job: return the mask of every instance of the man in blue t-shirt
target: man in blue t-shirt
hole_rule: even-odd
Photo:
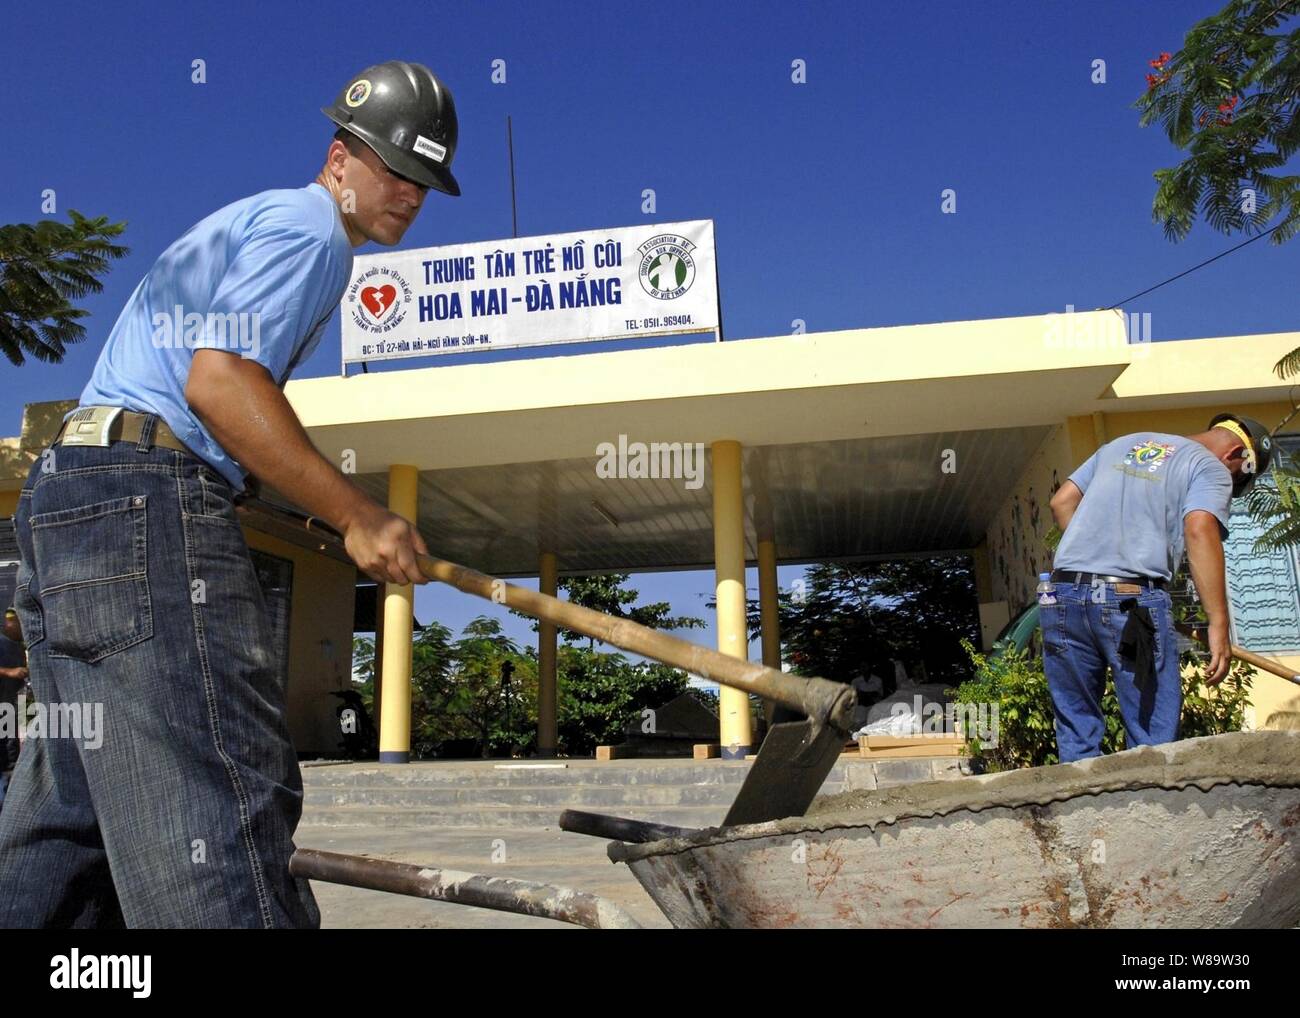
[[[374,501],[313,447],[281,389],[314,348],[352,276],[352,249],[364,243],[398,244],[431,190],[460,194],[450,168],[459,132],[453,99],[445,86],[423,65],[391,61],[362,70],[323,111],[338,127],[316,180],[304,188],[264,191],[214,212],[167,247],[135,289],[111,331],[79,403],[31,471],[15,514],[21,559],[15,598],[27,644],[33,693],[52,712],[62,703],[68,716],[102,718],[98,728],[27,740],[0,820],[0,927],[120,925],[159,927],[313,927],[320,916],[308,884],[287,869],[302,802],[301,778],[285,719],[285,695],[257,578],[235,512],[235,499],[256,481],[265,482],[342,533],[352,561],[380,583],[424,583],[415,557],[427,549],[415,526]]]
[[[1244,494],[1272,459],[1272,440],[1258,421],[1236,414],[1219,414],[1205,432],[1188,436],[1143,431],[1109,441],[1072,474],[1051,499],[1052,513],[1063,534],[1054,559],[1054,603],[1040,595],[1045,671],[1054,708],[1059,756],[1062,763],[1099,755],[1105,729],[1101,706],[1107,667],[1111,669],[1129,748],[1177,740],[1182,699],[1181,680],[1170,598],[1166,588],[1186,550],[1193,579],[1208,620],[1209,659],[1207,682],[1217,685],[1229,668],[1229,622],[1222,538],[1227,535],[1231,500]]]

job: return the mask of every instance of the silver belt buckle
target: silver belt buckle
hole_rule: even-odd
[[[64,425],[60,444],[64,446],[78,446],[107,447],[111,441],[109,437],[113,423],[125,410],[121,407],[96,407],[78,407],[67,420]]]

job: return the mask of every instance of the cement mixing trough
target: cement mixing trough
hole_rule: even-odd
[[[743,826],[705,830],[639,844],[612,842],[608,855],[627,866],[676,927],[1290,927],[1300,921],[1300,732],[1232,733],[1139,749],[1078,763],[818,798],[805,816]]]

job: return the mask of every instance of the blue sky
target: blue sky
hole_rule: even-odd
[[[787,333],[802,318],[809,331],[1032,314],[1110,305],[1236,243],[1200,224],[1183,244],[1168,242],[1150,216],[1154,171],[1178,160],[1159,129],[1140,129],[1133,102],[1143,91],[1148,59],[1178,47],[1191,24],[1221,7],[1220,2],[832,3],[527,3],[255,4],[235,1],[204,5],[76,4],[6,5],[0,75],[8,101],[0,168],[0,222],[36,221],[44,189],[55,189],[60,219],[69,208],[126,222],[130,256],[114,265],[102,294],[86,300],[88,336],[60,365],[0,366],[0,434],[17,435],[23,402],[77,396],[124,301],[160,252],[194,222],[220,206],[261,189],[306,184],[318,169],[333,126],[318,112],[360,68],[392,57],[428,63],[454,92],[460,119],[459,200],[432,193],[403,248],[508,237],[511,229],[505,117],[513,117],[521,235],[709,217],[716,223],[721,302],[728,340]],[[1149,313],[1155,340],[1294,330],[1298,242],[1278,248],[1263,241],[1124,308]],[[641,578],[644,595],[701,616],[710,574],[678,573]],[[479,610],[459,595],[423,589],[416,610],[456,627]],[[338,373],[338,319],[298,377]],[[957,191],[957,215],[940,214],[940,192]],[[644,188],[657,191],[657,214],[640,212]],[[206,61],[206,84],[190,82],[194,59]],[[807,84],[790,82],[795,59],[806,61]],[[492,61],[506,61],[506,84],[491,82]],[[1106,60],[1107,83],[1090,81],[1095,59]]]

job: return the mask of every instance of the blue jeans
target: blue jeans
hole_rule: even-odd
[[[1054,709],[1059,758],[1063,762],[1099,756],[1105,729],[1101,706],[1107,666],[1111,669],[1126,736],[1126,748],[1177,740],[1182,702],[1181,679],[1170,597],[1166,590],[1145,588],[1141,594],[1117,594],[1113,583],[1094,588],[1086,584],[1054,583],[1058,605],[1040,607],[1044,669]],[[1145,705],[1134,678],[1134,661],[1119,652],[1120,638],[1129,617],[1118,605],[1131,597],[1150,611],[1155,630],[1155,689]]]
[[[20,496],[16,519],[21,558],[16,603],[29,652],[30,683],[41,705],[102,704],[100,744],[67,737],[29,738],[22,748],[0,819],[0,927],[318,927],[320,917],[309,886],[287,872],[302,801],[301,777],[285,720],[285,689],[272,658],[264,604],[226,481],[187,453],[151,446],[148,427],[140,442],[115,442],[108,447],[54,447],[37,461]]]

